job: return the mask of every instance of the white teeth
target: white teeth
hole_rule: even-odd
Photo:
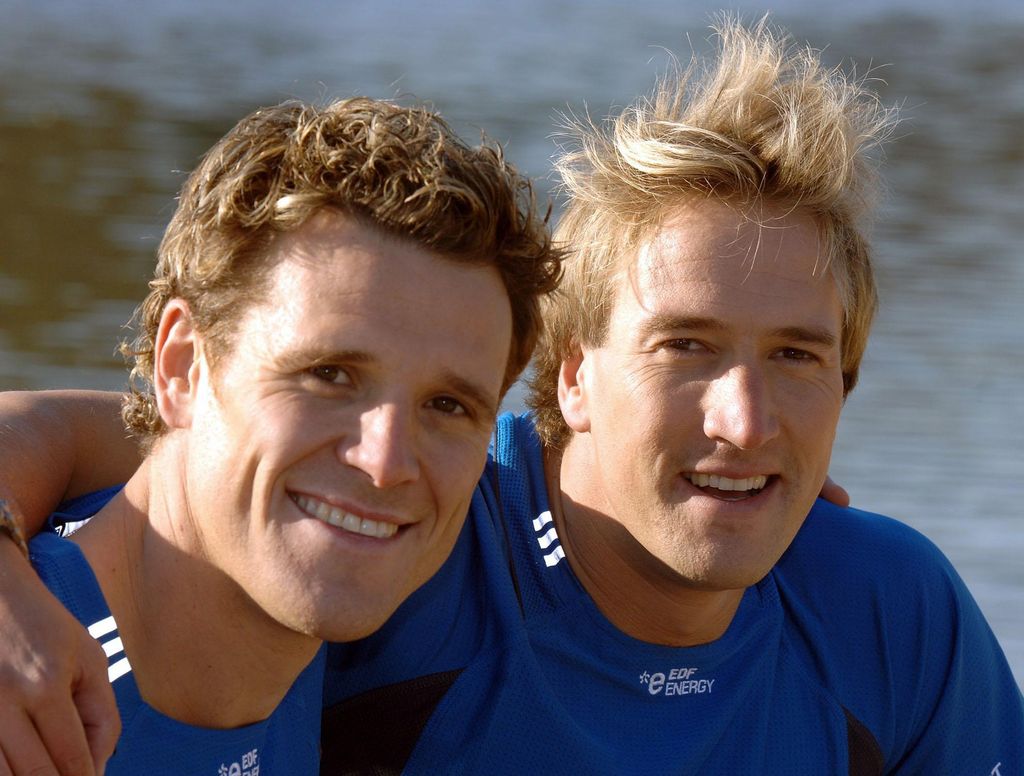
[[[378,538],[389,538],[397,533],[398,528],[397,524],[381,521],[377,521],[366,518],[361,518],[324,502],[309,497],[296,494],[292,494],[293,501],[306,513],[318,519],[331,525],[356,534]]]
[[[361,525],[361,520],[350,513],[344,513],[344,515],[340,522],[335,522],[334,524],[350,532],[359,533]]]
[[[741,479],[733,479],[719,475],[699,473],[692,473],[685,475],[693,484],[699,487],[709,487],[724,491],[740,491],[761,490],[767,482],[767,476],[762,475]]]

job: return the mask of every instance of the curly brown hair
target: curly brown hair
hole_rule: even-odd
[[[809,212],[818,224],[823,256],[837,284],[844,309],[841,350],[845,393],[853,389],[878,301],[864,221],[874,198],[874,162],[868,152],[891,134],[896,111],[883,108],[862,81],[825,67],[814,50],[794,48],[784,34],[774,31],[764,19],[750,30],[728,15],[718,22],[719,48],[717,59],[707,64],[695,60],[686,71],[674,71],[659,83],[652,97],[642,98],[603,128],[579,121],[568,127],[576,142],[556,160],[569,199],[554,238],[569,251],[562,285],[544,304],[545,329],[535,357],[535,370],[527,403],[534,409],[538,432],[547,446],[561,450],[572,435],[561,414],[557,394],[560,365],[581,346],[600,347],[607,333],[617,273],[658,229],[664,216],[685,201],[715,200],[732,203],[754,217],[758,203],[771,202]]]
[[[152,395],[154,340],[164,307],[174,297],[187,301],[197,330],[211,342],[215,358],[230,352],[233,333],[242,313],[259,298],[269,275],[268,256],[277,235],[300,228],[312,215],[326,208],[337,209],[400,239],[408,240],[448,260],[496,267],[511,301],[514,334],[503,381],[504,393],[528,363],[541,327],[539,299],[558,284],[562,255],[552,245],[545,216],[538,215],[532,185],[505,160],[501,148],[483,140],[476,148],[465,145],[435,111],[366,98],[351,98],[320,106],[289,102],[250,113],[213,146],[185,182],[176,211],[164,235],[149,293],[135,313],[139,335],[121,351],[134,360],[130,391],[121,413],[129,429],[149,444],[166,430]]]

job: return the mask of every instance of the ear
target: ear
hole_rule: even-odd
[[[590,423],[588,401],[589,395],[589,372],[590,362],[583,351],[577,345],[574,354],[562,361],[559,373],[558,388],[558,400],[563,417],[570,428],[577,433],[584,433],[590,431]]]
[[[194,327],[189,307],[183,299],[172,299],[166,305],[162,313],[154,345],[154,372],[153,381],[157,407],[164,422],[170,429],[190,427],[202,360],[201,342]]]

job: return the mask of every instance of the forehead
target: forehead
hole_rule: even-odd
[[[756,318],[816,313],[840,322],[841,313],[835,281],[825,262],[817,224],[808,213],[762,203],[752,209],[742,209],[720,201],[704,200],[686,203],[669,212],[656,231],[643,241],[616,275],[614,316],[622,312]]]
[[[272,247],[271,268],[265,297],[245,315],[241,334],[260,340],[269,351],[301,348],[328,353],[366,350],[377,360],[393,359],[413,365],[444,364],[470,370],[489,379],[489,371],[498,371],[495,380],[500,383],[511,339],[511,314],[507,293],[495,267],[461,264],[438,256],[410,242],[391,237],[338,213],[318,214],[297,231],[287,234]]]

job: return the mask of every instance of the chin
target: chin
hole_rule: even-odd
[[[724,589],[744,589],[758,584],[771,571],[772,565],[757,564],[758,565],[724,571],[718,575]]]
[[[398,607],[394,606],[383,610],[378,609],[371,612],[357,612],[347,611],[343,617],[337,612],[331,612],[332,616],[321,621],[317,626],[313,635],[324,641],[335,642],[344,642],[357,640],[372,635],[384,625]]]
[[[690,569],[678,572],[694,587],[704,590],[712,591],[741,590],[752,586],[760,582],[769,572],[774,564],[767,564],[763,561],[744,563],[724,561],[717,563],[712,563],[700,569]]]

